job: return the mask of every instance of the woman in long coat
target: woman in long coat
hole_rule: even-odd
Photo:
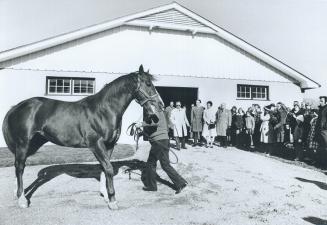
[[[204,107],[201,106],[201,100],[197,100],[196,102],[196,106],[192,107],[191,116],[191,128],[193,133],[194,141],[194,146],[196,146],[201,137],[200,134],[202,132],[203,128],[203,117]]]
[[[185,142],[185,138],[187,135],[187,127],[190,127],[189,122],[187,118],[185,109],[182,109],[181,107],[181,103],[179,102],[176,103],[176,108],[171,111],[171,122],[173,123],[174,127],[174,136],[176,139],[176,143],[177,149],[180,149],[180,138],[181,140],[181,147],[185,149],[186,149]]]
[[[266,153],[270,153],[271,149],[272,146],[270,146],[273,142],[273,135],[274,137],[273,131],[273,127],[271,127],[271,122],[270,124],[271,119],[270,112],[269,114],[269,109],[265,107],[264,109],[264,113],[262,113],[260,118],[262,122],[261,125],[260,130],[261,134],[260,141],[264,146],[264,149]]]
[[[207,104],[207,108],[204,110],[203,117],[204,122],[203,131],[202,135],[205,137],[207,142],[206,147],[214,148],[213,147],[214,138],[217,136],[216,131],[215,124],[216,122],[215,111],[212,106],[214,104],[210,101],[208,101]]]
[[[217,136],[221,138],[222,144],[223,147],[227,147],[227,130],[230,126],[231,128],[231,120],[232,120],[230,111],[226,109],[226,105],[224,102],[219,108],[216,114],[216,126]]]
[[[230,137],[232,146],[236,146],[236,121],[237,111],[237,107],[235,106],[233,106],[231,110],[231,122]]]

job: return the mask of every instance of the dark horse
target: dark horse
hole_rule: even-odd
[[[73,102],[68,102],[38,97],[31,98],[21,102],[12,108],[6,115],[3,124],[3,131],[4,137],[9,149],[15,156],[15,163],[17,182],[17,192],[18,202],[21,207],[28,207],[28,202],[24,194],[23,180],[22,178],[27,157],[34,154],[42,145],[49,141],[55,144],[62,146],[84,148],[89,148],[93,153],[99,162],[103,170],[106,179],[106,190],[105,197],[108,202],[109,209],[118,209],[115,197],[115,192],[113,182],[114,171],[110,160],[115,144],[118,140],[121,132],[122,117],[126,109],[134,98],[149,114],[151,119],[155,121],[158,120],[154,110],[154,105],[163,103],[152,82],[154,78],[148,72],[144,72],[142,64],[137,72],[132,73],[120,77],[108,84],[96,94],[86,97],[79,101]]]

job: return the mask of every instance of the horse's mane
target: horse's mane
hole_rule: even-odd
[[[122,89],[127,90],[125,89],[132,91],[132,87],[136,84],[136,76],[137,76],[135,72],[133,72],[119,77],[115,79],[109,83],[105,84],[103,88],[98,92],[95,94],[86,97],[80,100],[80,103],[91,102],[95,102],[95,100],[102,99],[108,96],[115,97],[117,97]]]
[[[109,96],[115,98],[113,97],[117,97],[121,94],[121,90],[133,92],[136,87],[135,86],[137,83],[137,77],[139,73],[140,72],[136,71],[119,77],[109,83],[105,84],[103,88],[100,91],[93,95],[87,96],[87,97],[80,100],[80,103],[90,102],[94,102],[94,100],[101,99],[105,98]],[[151,81],[157,81],[156,77],[148,73],[144,73],[150,78]]]

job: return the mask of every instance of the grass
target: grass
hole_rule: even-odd
[[[81,148],[74,148],[64,147],[53,145],[47,145],[41,147],[36,154],[29,157],[26,162],[26,165],[43,165],[60,164],[69,163],[92,162],[97,162],[97,161],[93,154],[89,149]],[[119,144],[115,146],[115,148],[111,159],[120,159],[132,156],[135,153],[133,148],[131,145],[123,144]],[[10,152],[8,148],[0,148],[0,167],[8,167],[14,165],[14,155]]]

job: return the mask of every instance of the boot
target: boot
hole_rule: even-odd
[[[185,145],[185,137],[182,137],[181,141],[182,145],[181,144],[182,148],[183,149],[187,149]]]
[[[176,141],[176,149],[179,150],[180,150],[181,146],[180,145],[180,141],[179,137],[175,137]]]
[[[193,147],[194,147],[198,145],[198,141],[196,135],[194,137],[194,142],[192,146]]]

